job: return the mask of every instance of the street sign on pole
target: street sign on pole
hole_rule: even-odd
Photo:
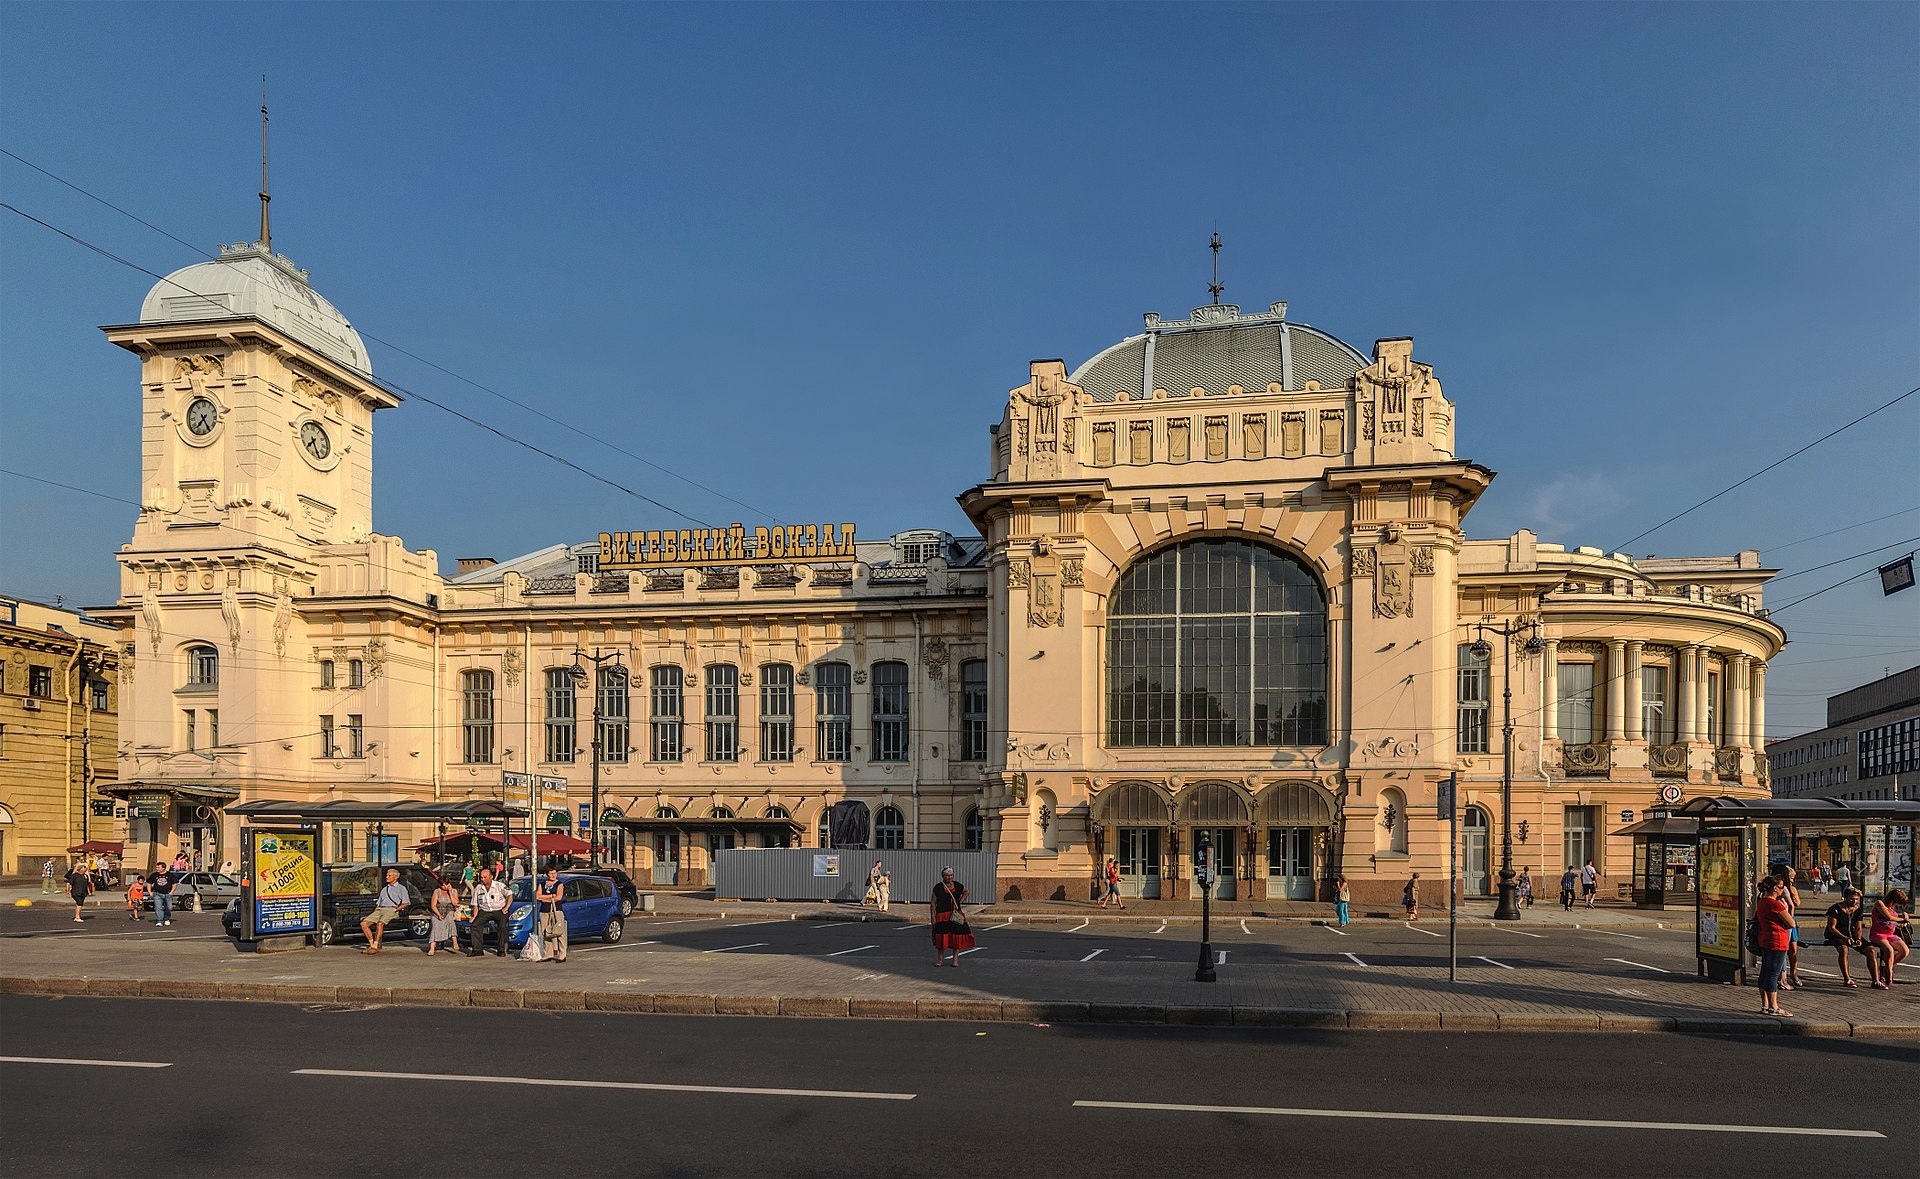
[[[1457,775],[1450,775],[1438,783],[1440,817],[1447,821],[1449,834],[1449,925],[1448,930],[1449,952],[1449,982],[1457,981],[1457,903],[1459,894],[1458,863]]]

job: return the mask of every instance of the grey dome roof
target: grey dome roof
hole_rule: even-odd
[[[1285,322],[1285,303],[1276,303],[1268,313],[1243,316],[1231,305],[1196,308],[1190,320],[1164,323],[1156,316],[1147,316],[1148,331],[1115,344],[1084,363],[1069,378],[1097,402],[1111,402],[1123,391],[1131,400],[1151,396],[1153,388],[1166,389],[1171,396],[1183,397],[1196,386],[1218,395],[1234,384],[1250,391],[1263,391],[1272,383],[1287,391],[1304,390],[1310,379],[1324,389],[1342,389],[1370,360],[1338,338],[1303,324]],[[1147,384],[1148,340],[1153,342],[1151,388]]]
[[[371,374],[365,344],[341,312],[307,283],[308,272],[295,267],[285,256],[272,254],[259,243],[222,246],[220,258],[192,265],[172,273],[151,289],[142,305],[140,323],[177,323],[251,317],[270,324],[334,360],[360,372]]]

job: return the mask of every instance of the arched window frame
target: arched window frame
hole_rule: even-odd
[[[219,683],[219,652],[213,645],[201,643],[186,648],[186,672],[185,687],[190,690],[208,691],[217,690]]]
[[[896,850],[905,848],[905,818],[899,808],[889,804],[879,808],[875,815],[873,829],[874,847],[879,850]]]
[[[963,822],[963,845],[965,850],[976,851],[984,849],[985,822],[983,814],[978,806],[968,807]]]

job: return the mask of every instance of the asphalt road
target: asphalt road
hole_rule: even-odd
[[[868,1175],[1440,1175],[1910,1175],[1920,1136],[1914,1115],[1912,1046],[1800,1038],[1322,1032],[742,1019],[406,1008],[302,1008],[241,1004],[0,996],[0,1172],[9,1175]],[[1751,1134],[1756,1125],[1797,1128],[1789,1134]]]

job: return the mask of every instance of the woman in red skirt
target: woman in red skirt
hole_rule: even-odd
[[[946,956],[951,953],[953,966],[958,968],[960,953],[974,948],[975,944],[963,907],[968,897],[966,886],[956,881],[951,866],[942,869],[940,881],[934,888],[930,902],[930,920],[936,955],[936,966],[946,965]]]

